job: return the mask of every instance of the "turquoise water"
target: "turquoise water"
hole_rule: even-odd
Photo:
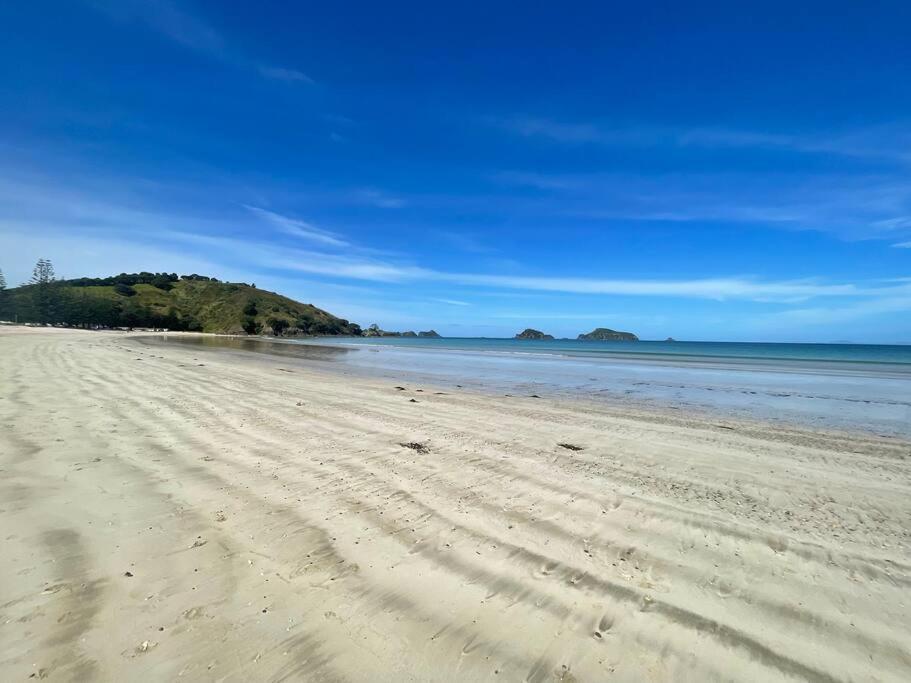
[[[581,356],[591,355],[633,358],[638,357],[684,362],[688,359],[700,361],[715,359],[731,361],[793,361],[871,363],[911,365],[911,345],[819,344],[725,342],[668,342],[664,341],[608,342],[567,340],[538,341],[491,338],[448,338],[438,339],[385,337],[387,338],[321,338],[312,342],[319,344],[347,344],[470,351],[494,351],[512,353],[530,353]]]

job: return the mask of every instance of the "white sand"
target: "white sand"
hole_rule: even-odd
[[[286,359],[141,345],[122,334],[0,328],[0,680],[201,680],[510,681],[911,680],[911,445],[893,440],[762,427],[679,415],[662,415],[527,398],[498,398],[424,387],[397,391],[393,382],[354,380]],[[399,445],[408,441],[427,444],[426,454]]]

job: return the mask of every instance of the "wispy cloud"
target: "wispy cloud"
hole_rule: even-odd
[[[461,283],[524,290],[534,290],[581,294],[641,296],[654,296],[719,300],[751,300],[793,302],[819,297],[870,295],[870,290],[851,284],[829,284],[807,281],[765,281],[742,278],[714,278],[683,280],[654,280],[545,277],[463,274],[439,274],[438,276]]]
[[[246,209],[266,222],[276,227],[282,232],[289,235],[323,245],[335,247],[348,247],[349,243],[332,232],[319,228],[308,222],[254,206],[243,205]]]
[[[169,0],[87,0],[89,4],[118,22],[140,22],[160,34],[186,47],[221,58],[227,58],[226,44],[221,35],[207,23],[185,11]]]
[[[489,176],[492,181],[499,184],[533,188],[541,190],[568,190],[573,191],[583,189],[589,184],[585,180],[595,177],[576,174],[567,174],[545,173],[530,171],[512,171],[508,170],[493,173]]]
[[[542,172],[525,168],[502,170],[488,176],[497,186],[537,190],[512,199],[511,211],[583,220],[671,222],[729,222],[826,232],[848,239],[900,239],[911,233],[911,121],[850,129],[804,132],[749,130],[716,126],[692,126],[618,125],[598,120],[564,121],[538,117],[519,116],[511,118],[487,119],[487,123],[520,138],[541,141],[557,148],[586,147],[599,154],[602,149],[609,166],[625,170],[587,173]],[[796,159],[815,155],[827,158],[825,166],[810,160],[769,166],[772,159]],[[629,162],[618,161],[617,150],[631,150]],[[758,164],[744,164],[744,159],[755,159]],[[791,156],[770,157],[769,152]]]
[[[886,231],[895,231],[908,228],[911,228],[911,216],[903,216],[885,220],[876,221],[873,225]]]
[[[222,34],[203,19],[188,12],[169,0],[87,0],[89,4],[119,23],[140,23],[159,34],[185,47],[235,67],[255,72],[264,78],[292,83],[314,84],[314,80],[298,69],[269,65],[248,57],[232,47]]]
[[[442,241],[459,250],[464,252],[476,254],[490,254],[496,252],[497,250],[481,241],[478,237],[466,232],[457,232],[442,230],[434,232]]]
[[[314,81],[304,73],[298,70],[278,67],[259,66],[259,73],[266,78],[276,80],[290,82],[290,83],[299,82],[313,85]]]
[[[906,242],[898,243],[892,245],[893,247],[900,248],[907,248],[911,249],[911,241]]]
[[[193,242],[234,252],[266,266],[333,277],[382,282],[409,282],[446,283],[464,286],[513,290],[579,294],[660,297],[674,299],[700,299],[720,301],[750,301],[787,304],[821,298],[882,299],[911,296],[911,284],[877,286],[807,280],[765,280],[737,277],[672,280],[573,278],[541,276],[513,276],[492,274],[451,272],[344,254],[330,254],[301,250],[278,249],[269,245],[252,245],[246,241],[207,236],[172,233],[169,238]]]
[[[500,127],[522,136],[529,137],[540,137],[563,143],[597,143],[602,144],[616,141],[608,132],[596,125],[585,123],[567,123],[537,118],[517,118],[513,119],[489,119],[489,121]]]
[[[406,207],[407,201],[403,199],[374,188],[363,188],[355,193],[355,198],[358,202],[385,209],[394,209]]]
[[[795,308],[764,316],[764,320],[773,324],[828,325],[839,323],[844,323],[880,315],[911,311],[911,291],[906,290],[906,294],[902,296],[886,296],[879,298],[861,301],[844,305],[823,307]]]
[[[502,171],[489,176],[495,184],[505,187],[529,188],[540,191],[531,200],[526,197],[512,211],[523,211],[523,205],[539,216],[548,214],[580,219],[679,222],[708,221],[775,225],[782,228],[818,230],[849,238],[896,238],[911,233],[911,183],[902,175],[833,174],[797,177],[790,173],[706,173],[686,172],[645,175],[626,173],[546,173],[522,171]]]
[[[563,144],[587,144],[622,147],[675,147],[778,149],[810,154],[823,154],[888,160],[911,164],[911,125],[895,124],[811,134],[746,130],[712,126],[618,126],[597,121],[579,122],[556,121],[548,118],[527,117],[487,118],[488,123],[519,136],[540,139]]]
[[[434,302],[442,303],[453,306],[469,306],[472,305],[468,302],[458,300],[441,298],[435,298],[430,300]]]

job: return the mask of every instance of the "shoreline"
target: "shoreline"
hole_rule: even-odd
[[[37,330],[11,333],[0,327],[0,451],[3,493],[0,515],[8,550],[0,560],[0,670],[11,680],[37,675],[106,679],[165,678],[396,680],[644,680],[903,680],[911,673],[911,614],[906,595],[911,582],[911,444],[907,440],[709,419],[688,413],[662,414],[554,398],[506,397],[361,376],[333,362],[319,363],[268,355],[132,343],[140,334]]]
[[[595,399],[574,393],[539,395],[503,394],[498,387],[475,384],[465,384],[458,387],[465,392],[492,399],[541,400],[555,402],[569,409],[580,408],[589,411],[602,411],[611,415],[632,417],[648,422],[663,422],[687,424],[695,420],[724,430],[737,429],[744,433],[787,432],[803,435],[817,435],[824,440],[833,439],[850,440],[856,438],[876,440],[907,446],[911,454],[911,437],[899,434],[883,434],[871,429],[854,429],[812,425],[797,420],[789,422],[727,414],[716,410],[691,406],[682,407],[639,401],[618,395],[602,396]],[[359,367],[343,367],[334,361],[342,357],[341,353],[308,353],[313,349],[339,350],[333,345],[295,344],[278,340],[270,349],[271,338],[263,338],[263,348],[254,351],[242,348],[200,345],[197,349],[202,353],[219,353],[242,359],[251,352],[265,358],[261,362],[270,363],[267,357],[272,356],[277,364],[281,358],[300,361],[308,371],[333,376],[341,376],[368,383],[389,382],[391,378],[364,372]],[[431,391],[452,391],[455,385],[448,383],[436,383],[425,377],[408,377],[404,381],[416,382]],[[155,346],[167,343],[150,334],[132,333],[131,338],[141,345]],[[287,345],[296,351],[286,354],[279,352]],[[258,342],[237,335],[236,340]],[[204,333],[177,333],[188,335],[199,335]],[[309,361],[316,361],[318,365],[310,365]]]
[[[350,372],[364,378],[397,379],[434,384],[446,389],[463,386],[492,395],[544,395],[569,400],[579,399],[614,407],[634,407],[663,411],[683,411],[723,420],[736,419],[762,423],[865,433],[911,439],[911,401],[908,397],[911,375],[906,371],[899,374],[846,371],[842,366],[831,371],[808,368],[805,363],[777,366],[761,361],[757,364],[673,363],[650,359],[562,356],[534,353],[522,354],[500,351],[330,343],[212,338],[149,336],[144,337],[144,344],[221,346],[291,357],[335,359]]]

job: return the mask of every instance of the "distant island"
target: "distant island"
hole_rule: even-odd
[[[585,341],[639,341],[639,338],[634,334],[629,332],[617,331],[607,328],[597,328],[590,333],[578,335],[577,339]]]
[[[553,336],[531,328],[526,328],[525,330],[515,335],[514,339],[523,340],[554,340]]]
[[[362,331],[362,336],[367,337],[395,337],[418,338],[443,338],[435,330],[421,331],[420,332],[408,331],[403,332],[382,330],[377,324],[372,324],[367,329]]]

